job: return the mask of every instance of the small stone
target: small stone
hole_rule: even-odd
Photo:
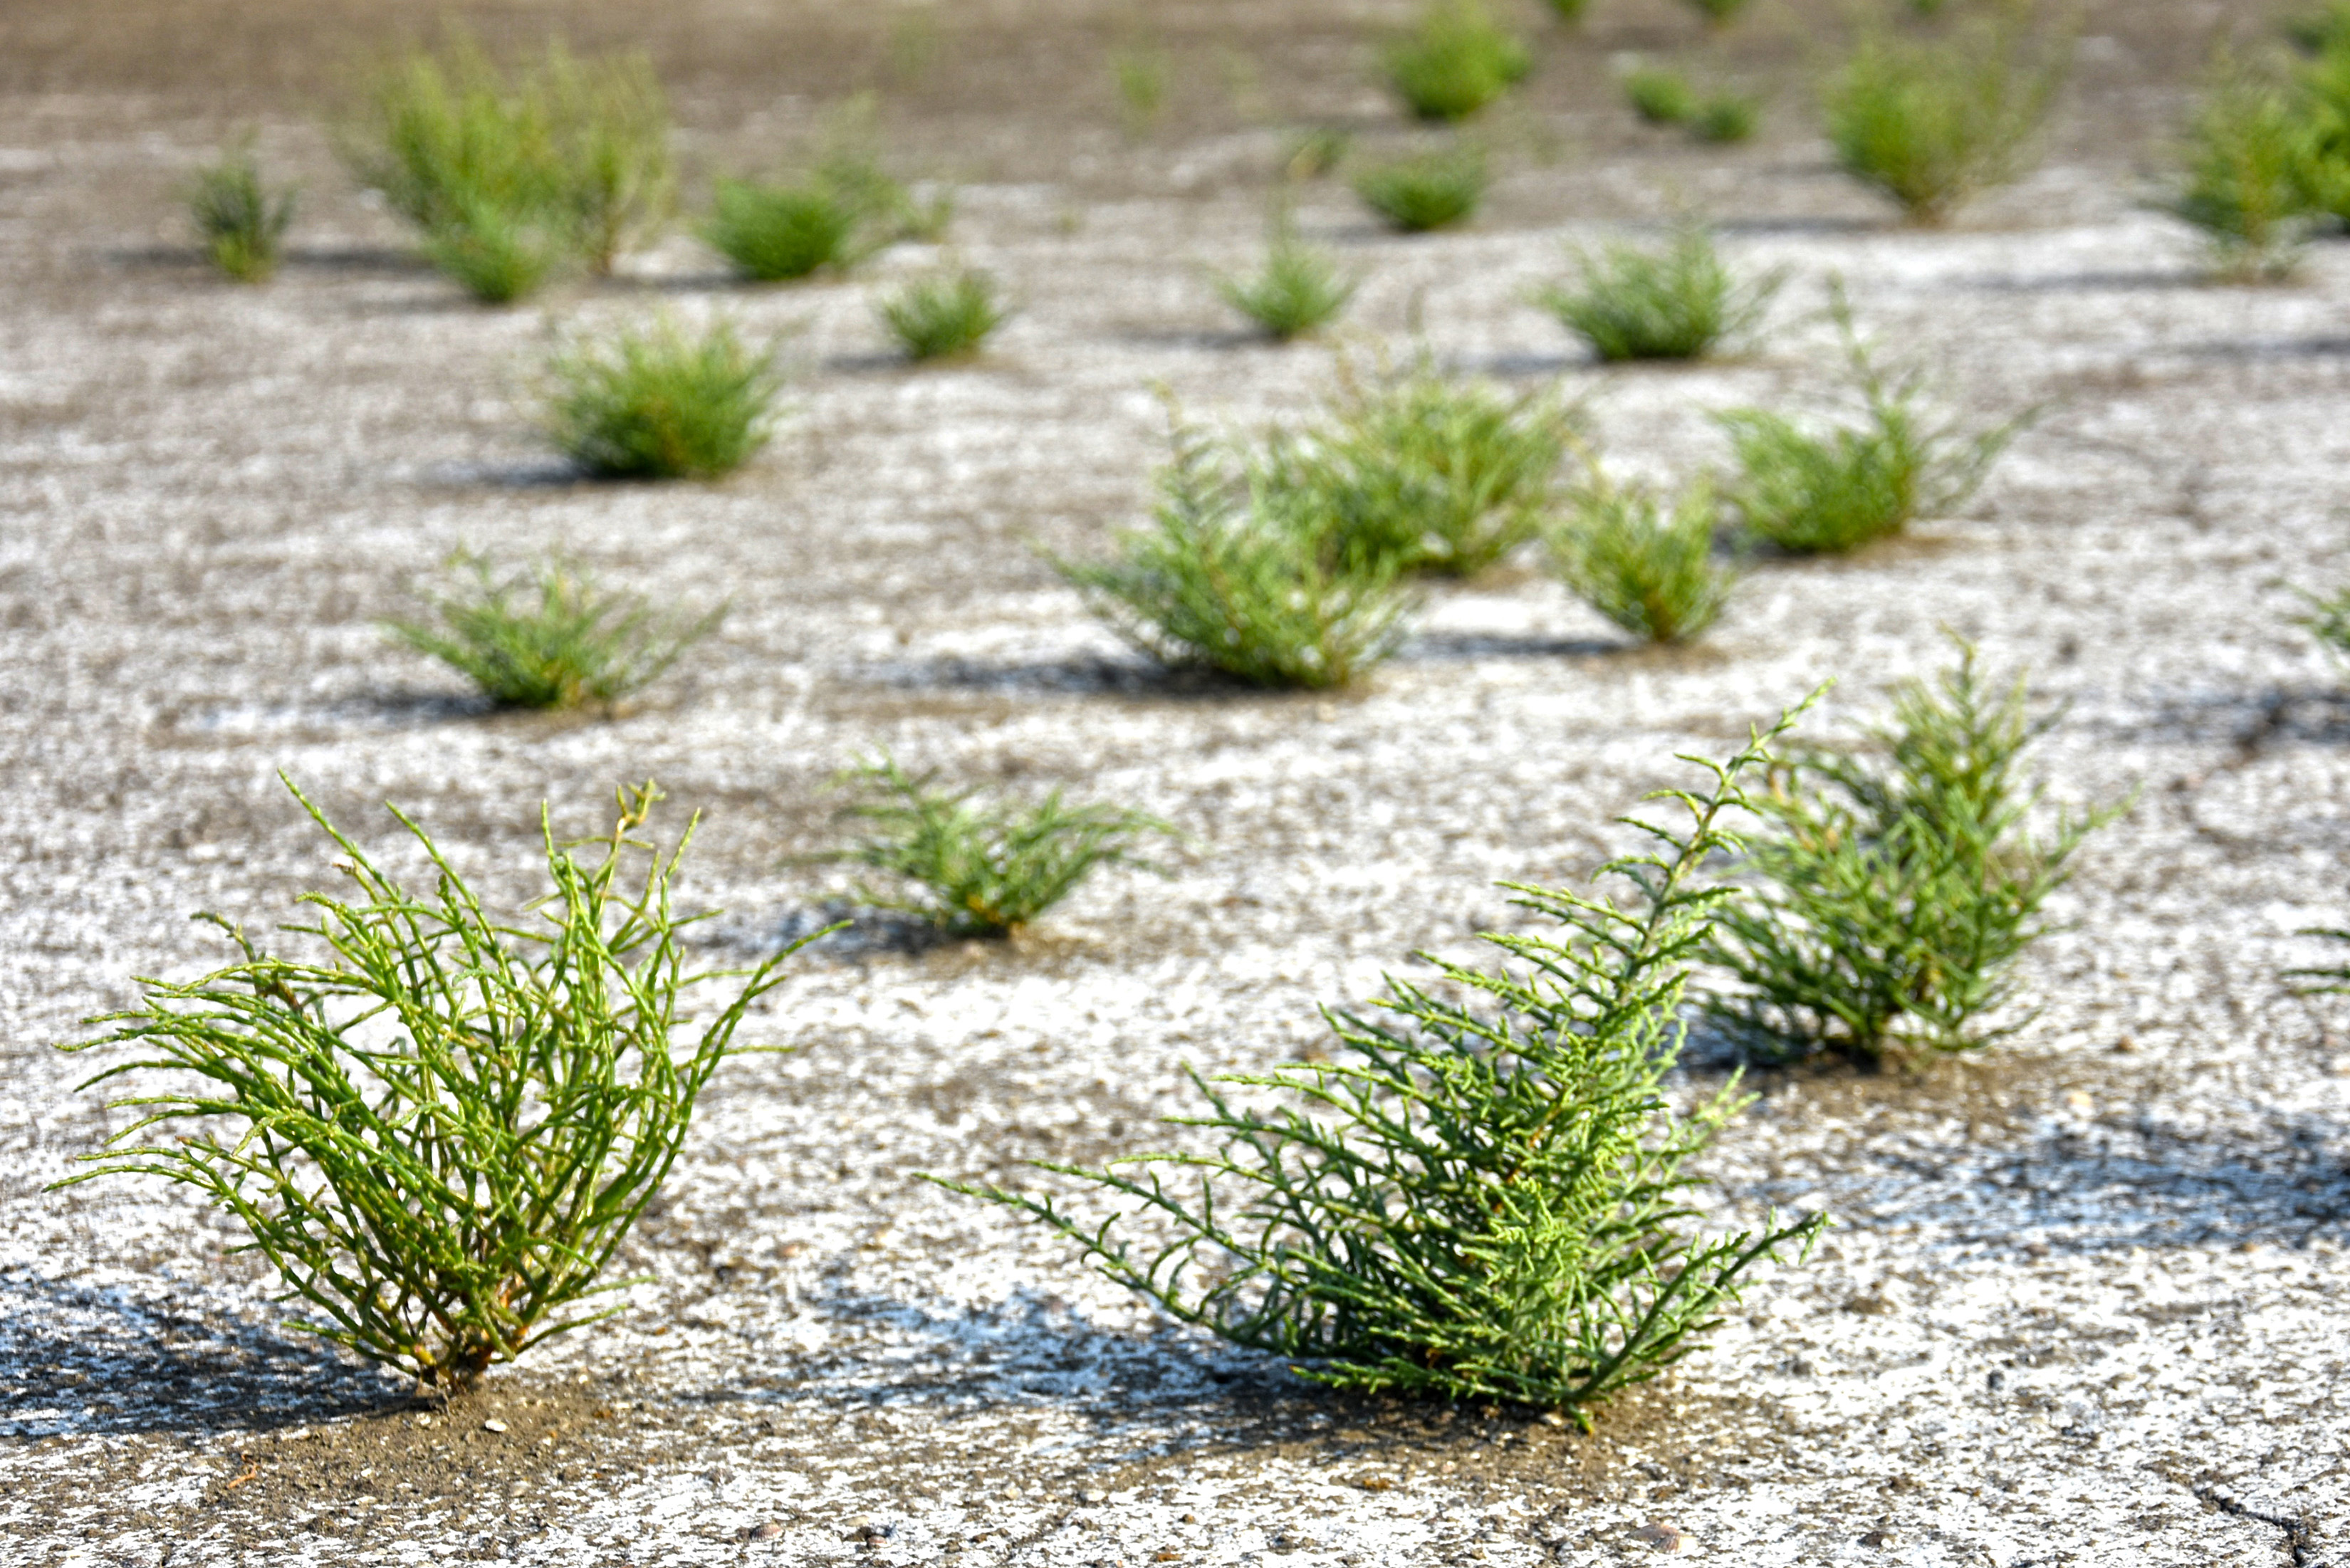
[[[2125,1034],[2116,1040],[2111,1049],[2115,1054],[2135,1054],[2139,1048],[2132,1036]]]
[[[1861,1544],[1876,1548],[1886,1548],[1899,1545],[1899,1537],[1894,1531],[1878,1529],[1865,1533],[1860,1539]]]
[[[413,1418],[413,1424],[417,1428],[431,1429],[434,1425],[434,1419],[430,1414],[420,1414]]]
[[[1079,1501],[1084,1503],[1096,1505],[1106,1502],[1108,1499],[1108,1492],[1100,1489],[1085,1489],[1079,1492]]]
[[[784,1525],[770,1520],[758,1525],[748,1532],[748,1539],[754,1541],[767,1541],[775,1539],[785,1534]]]
[[[1363,1490],[1373,1492],[1383,1492],[1393,1489],[1395,1482],[1391,1478],[1381,1476],[1367,1476],[1360,1479],[1358,1483]]]
[[[1563,1428],[1568,1425],[1568,1420],[1563,1412],[1555,1409],[1543,1412],[1540,1420],[1545,1425],[1556,1428]]]
[[[2082,1115],[2093,1114],[2096,1106],[2093,1097],[2084,1091],[2074,1090],[2065,1096],[2064,1103],[2067,1110]]]
[[[482,1424],[482,1429],[494,1433],[503,1434],[508,1431],[508,1426],[503,1419],[494,1417],[485,1419]]]
[[[1197,1524],[1201,1522],[1200,1516],[1195,1512],[1187,1512],[1180,1517],[1180,1522],[1188,1524]]]
[[[1658,1552],[1679,1554],[1695,1551],[1695,1542],[1672,1525],[1653,1523],[1639,1528],[1632,1532],[1632,1539]]]

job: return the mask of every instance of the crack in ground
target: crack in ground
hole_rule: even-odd
[[[2297,1516],[2280,1516],[2260,1511],[2207,1483],[2195,1483],[2191,1490],[2200,1501],[2230,1515],[2269,1524],[2285,1532],[2287,1544],[2294,1568],[2314,1568],[2310,1553],[2310,1529],[2306,1520]]]

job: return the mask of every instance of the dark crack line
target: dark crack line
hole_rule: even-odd
[[[2311,1568],[2309,1525],[2304,1519],[2295,1516],[2282,1517],[2257,1510],[2208,1483],[2196,1484],[2192,1490],[2199,1499],[2228,1514],[2271,1525],[2284,1531],[2294,1568]]]

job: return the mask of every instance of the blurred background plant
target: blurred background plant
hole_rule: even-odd
[[[514,72],[501,71],[469,35],[452,28],[438,53],[416,48],[375,68],[366,80],[360,106],[337,126],[338,145],[355,175],[419,232],[427,256],[484,302],[504,304],[525,296],[571,265],[608,274],[626,252],[656,240],[672,213],[674,177],[667,99],[648,61],[639,54],[576,58],[557,41],[538,65]]]
[[[1553,566],[1565,586],[1619,628],[1648,642],[1668,644],[1692,640],[1711,627],[1727,603],[1737,580],[1734,569],[1716,559],[1715,538],[1721,506],[1710,484],[1692,484],[1669,504],[1647,487],[1613,485],[1595,463],[1589,482],[1572,497],[1565,519],[1549,534]]]
[[[1058,789],[1027,808],[972,790],[952,791],[938,788],[932,776],[910,777],[886,752],[855,764],[837,781],[860,794],[849,812],[871,828],[862,842],[838,857],[893,876],[920,890],[911,896],[858,888],[858,897],[873,907],[905,910],[953,935],[989,937],[1014,935],[1071,893],[1098,867],[1122,865],[1155,871],[1160,868],[1136,855],[1136,846],[1147,836],[1177,836],[1173,826],[1145,813],[1097,804],[1068,805]]]
[[[1533,297],[1605,361],[1691,359],[1704,357],[1753,328],[1785,278],[1777,272],[1743,286],[1721,259],[1709,230],[1691,223],[1661,249],[1612,244],[1597,254],[1578,251],[1572,258],[1579,275],[1573,286],[1549,285]]]
[[[599,341],[577,339],[551,356],[545,371],[540,416],[547,439],[591,477],[623,479],[715,479],[737,469],[765,444],[770,436],[773,406],[781,385],[773,350],[755,351],[743,344],[731,324],[721,320],[693,337],[666,317],[643,329],[622,328]]]
[[[1333,549],[1326,514],[1309,495],[1263,482],[1262,465],[1235,456],[1178,418],[1172,436],[1173,459],[1158,475],[1159,499],[1151,526],[1121,534],[1113,557],[1088,563],[1050,560],[1111,629],[1157,661],[1174,667],[1206,667],[1255,685],[1319,689],[1346,686],[1400,647],[1413,603],[1391,561],[1361,559]]]
[[[283,239],[296,215],[296,195],[291,189],[273,192],[265,182],[250,137],[224,152],[217,161],[199,171],[189,190],[188,202],[192,223],[210,262],[223,274],[243,284],[260,284],[273,275],[279,265]]]
[[[1427,572],[1462,577],[1481,572],[1536,535],[1555,493],[1557,471],[1581,416],[1552,389],[1517,395],[1489,380],[1447,377],[1425,358],[1402,372],[1365,377],[1347,367],[1321,422],[1301,436],[1275,438],[1254,462],[1253,483],[1290,514],[1320,531],[1336,564],[1386,572]]]
[[[561,555],[503,577],[488,557],[461,553],[450,564],[460,583],[452,591],[425,597],[437,622],[396,621],[386,624],[393,638],[445,663],[470,680],[496,706],[555,711],[598,704],[607,710],[660,677],[687,650],[716,629],[727,611],[723,606],[696,618],[659,611],[633,595],[604,591],[586,570]]]
[[[1461,142],[1376,164],[1358,172],[1353,183],[1357,194],[1392,228],[1404,233],[1426,233],[1451,227],[1472,216],[1482,201],[1489,180],[1484,150],[1471,143]]]
[[[2011,441],[2033,416],[2032,410],[1989,430],[1970,433],[1956,421],[1938,420],[1929,406],[1923,371],[1892,377],[1878,366],[1855,325],[1840,285],[1830,304],[1864,414],[1863,422],[1816,434],[1782,414],[1762,410],[1731,410],[1713,416],[1732,440],[1739,471],[1726,493],[1749,534],[1783,550],[1799,554],[1844,552],[1899,534],[1919,517],[1946,514],[1970,498]]]
[[[2223,57],[2214,67],[2189,120],[2170,188],[2157,205],[2194,227],[2203,238],[2214,274],[2230,282],[2254,283],[2282,280],[2295,271],[2311,232],[2324,174],[2320,136],[2290,88]]]
[[[1390,44],[1383,57],[1390,86],[1413,114],[1423,119],[1450,122],[1470,118],[1497,99],[1530,74],[1534,57],[1522,39],[1495,24],[1479,0],[1430,0],[1410,34]]]
[[[917,363],[966,357],[976,353],[1008,317],[998,286],[987,273],[967,268],[912,280],[879,301],[875,309],[882,324],[908,356]]]
[[[1971,196],[2020,176],[2069,69],[2070,42],[2034,27],[2025,0],[2004,0],[1943,34],[1929,37],[1904,36],[1879,19],[1829,79],[1823,95],[1827,133],[1839,161],[1850,175],[1892,197],[1912,223],[1943,223]]]
[[[1263,268],[1252,276],[1220,276],[1215,280],[1218,293],[1227,304],[1278,342],[1288,342],[1321,329],[1342,314],[1356,294],[1360,279],[1344,271],[1327,254],[1304,242],[1284,213],[1276,217]]]

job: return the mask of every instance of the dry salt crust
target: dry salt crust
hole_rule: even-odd
[[[571,1563],[1606,1563],[1659,1552],[1735,1564],[2350,1563],[2344,1364],[2350,1049],[2339,1004],[2290,994],[2278,972],[2327,950],[2295,931],[2342,916],[2350,710],[2282,586],[2343,579],[2350,257],[2327,248],[2295,289],[2199,287],[2191,251],[2106,168],[2054,167],[1995,209],[2003,227],[1929,236],[1873,230],[1810,157],[1773,159],[1711,191],[1740,265],[1791,274],[1760,348],[1714,369],[1600,373],[1522,300],[1623,169],[1515,174],[1492,230],[1408,242],[1376,235],[1333,193],[1300,216],[1366,272],[1359,339],[1520,382],[1564,377],[1624,471],[1683,475],[1722,457],[1709,410],[1825,396],[1837,364],[1816,309],[1839,274],[1873,335],[1934,370],[1970,418],[2042,410],[1969,514],[1851,562],[1758,565],[1717,634],[1689,654],[1632,652],[1534,566],[1432,593],[1418,639],[1358,696],[1289,699],[1159,679],[1093,624],[1024,545],[1079,552],[1135,514],[1163,431],[1155,382],[1202,416],[1246,425],[1309,410],[1330,358],[1235,338],[1196,269],[1245,259],[1258,230],[1254,199],[1136,200],[1084,213],[1041,186],[967,190],[957,245],[1013,285],[1024,309],[982,362],[916,374],[889,362],[868,315],[870,288],[931,258],[894,253],[868,278],[771,294],[732,290],[682,242],[649,259],[636,286],[554,302],[568,326],[670,310],[795,332],[794,414],[756,471],[722,487],[575,485],[534,444],[510,395],[548,319],[462,307],[431,275],[389,263],[302,266],[249,294],[139,255],[136,222],[71,218],[82,182],[195,155],[96,131],[11,163],[0,242],[26,288],[0,325],[0,753],[5,760],[0,1117],[0,1561],[61,1564],[497,1560]],[[1431,1417],[1315,1396],[1261,1362],[1168,1327],[1039,1233],[913,1173],[1028,1180],[1017,1162],[1132,1149],[1188,1102],[1180,1069],[1253,1069],[1315,1045],[1315,1004],[1372,996],[1383,972],[1512,919],[1496,879],[1572,880],[1624,839],[1610,819],[1832,676],[1817,729],[1845,729],[1948,656],[1947,627],[2070,708],[2041,755],[2063,801],[2139,800],[2091,849],[2027,978],[2046,1011],[1993,1055],[1916,1076],[1777,1075],[1711,1158],[1712,1223],[1825,1207],[1838,1223],[1807,1263],[1765,1272],[1705,1352],[1587,1438],[1517,1417]],[[673,1185],[629,1247],[630,1312],[494,1379],[515,1397],[603,1401],[517,1483],[432,1499],[369,1469],[302,1493],[303,1454],[357,1431],[418,1431],[397,1386],[294,1335],[224,1227],[184,1196],[131,1184],[42,1190],[114,1126],[49,1046],[147,973],[191,975],[220,956],[182,917],[205,907],[261,925],[328,873],[274,774],[281,768],[403,867],[374,802],[406,804],[498,895],[526,893],[537,800],[585,832],[617,782],[650,775],[705,820],[691,882],[728,950],[754,952],[816,919],[831,874],[791,860],[833,841],[827,774],[879,743],[918,767],[1133,802],[1192,835],[1167,879],[1104,876],[1018,949],[842,946],[805,955],[751,1033],[797,1054],[735,1063],[710,1095]],[[611,723],[492,718],[379,634],[414,569],[466,543],[515,554],[558,543],[659,596],[734,607],[722,639]],[[322,248],[389,239],[354,208]]]

